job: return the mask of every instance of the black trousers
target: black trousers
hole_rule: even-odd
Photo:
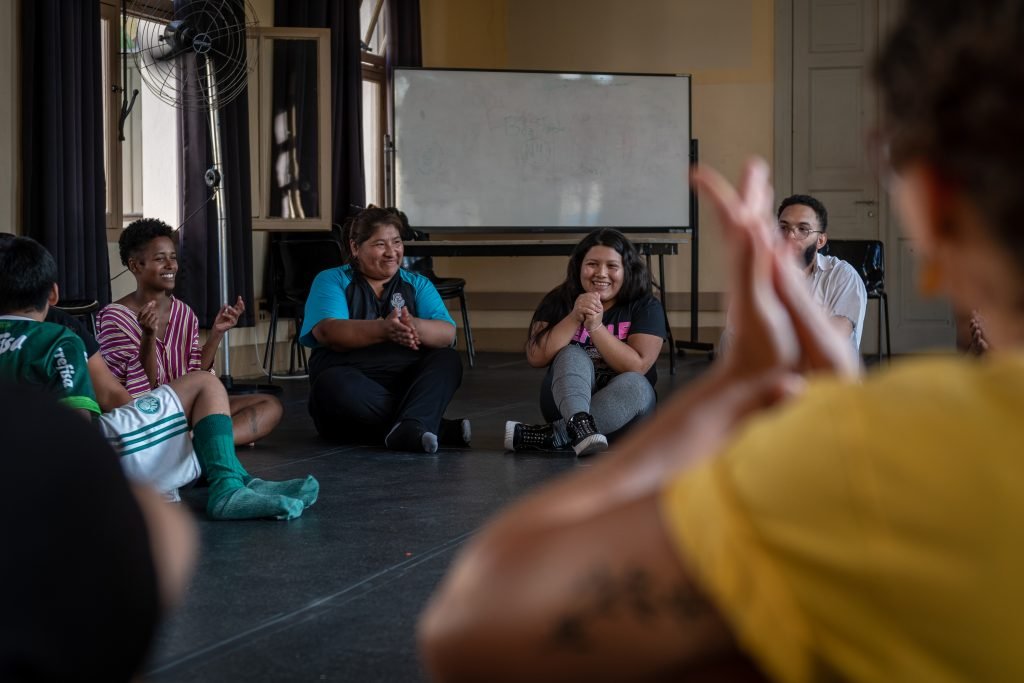
[[[351,443],[382,443],[384,437],[394,424],[402,420],[415,420],[426,431],[437,434],[443,414],[461,383],[463,370],[461,359],[453,348],[423,350],[412,362],[394,364],[387,367],[355,361],[349,364],[335,364],[318,373],[312,383],[308,409],[319,434],[326,438]]]

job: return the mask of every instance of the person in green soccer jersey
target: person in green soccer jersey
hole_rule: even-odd
[[[207,373],[191,373],[108,412],[102,412],[94,391],[83,341],[66,327],[44,321],[49,307],[57,302],[56,266],[50,254],[33,239],[19,237],[0,240],[0,379],[41,386],[67,406],[94,420],[120,457],[126,473],[133,480],[153,485],[168,498],[177,500],[177,488],[195,479],[203,469],[211,485],[206,511],[212,519],[296,518],[315,501],[320,487],[313,477],[273,483],[250,477],[235,455],[227,396],[217,379]]]

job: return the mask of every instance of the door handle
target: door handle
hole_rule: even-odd
[[[857,205],[867,205],[872,206],[878,203],[874,200],[855,200],[853,203]]]

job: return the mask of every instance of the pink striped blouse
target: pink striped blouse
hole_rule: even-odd
[[[133,397],[151,390],[149,379],[142,364],[140,355],[142,330],[134,311],[122,305],[114,303],[102,309],[97,316],[97,337],[102,355],[112,373]],[[158,386],[192,371],[201,369],[202,350],[199,343],[198,320],[191,308],[172,296],[169,319],[163,339],[156,339],[158,366]]]

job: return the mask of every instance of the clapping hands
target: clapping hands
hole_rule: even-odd
[[[813,300],[791,256],[778,239],[773,214],[773,194],[767,163],[756,158],[746,164],[738,189],[733,187],[724,177],[709,167],[696,168],[692,175],[693,184],[712,204],[720,222],[729,254],[731,300],[730,313],[736,331],[733,349],[725,360],[731,372],[741,378],[777,371],[801,372],[824,371],[852,377],[860,374],[860,363],[850,344],[829,322],[823,310]]]
[[[971,312],[969,324],[970,324],[971,340],[968,350],[975,355],[981,355],[989,351],[989,342],[985,332],[985,324],[984,319],[977,310]]]
[[[412,317],[407,306],[400,309],[394,307],[390,314],[384,320],[386,335],[389,340],[417,351],[420,347],[420,338]]]
[[[600,299],[600,295],[595,292],[584,292],[578,296],[574,304],[571,314],[575,319],[589,331],[602,324],[603,316],[603,306]]]
[[[142,330],[142,337],[154,337],[159,323],[159,315],[156,309],[156,300],[147,302],[140,310],[137,315],[137,319]]]
[[[222,306],[215,319],[212,328],[215,333],[222,335],[229,330],[236,326],[239,319],[245,310],[245,305],[241,296],[238,297],[234,306],[228,305]]]

